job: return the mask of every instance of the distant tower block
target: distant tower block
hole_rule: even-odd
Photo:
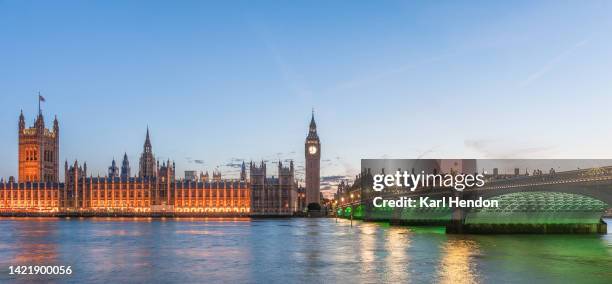
[[[44,118],[39,103],[39,113],[32,127],[26,128],[23,112],[19,115],[18,133],[19,147],[18,151],[19,177],[19,182],[59,182],[59,124],[56,116],[55,117],[52,130],[45,128]],[[38,99],[44,101],[41,95]]]
[[[321,148],[321,144],[317,132],[314,116],[314,111],[313,111],[309,128],[309,132],[306,138],[305,145],[305,167],[306,205],[313,203],[320,204],[320,168]]]

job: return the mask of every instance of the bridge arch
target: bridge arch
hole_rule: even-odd
[[[465,224],[596,224],[600,222],[601,217],[608,206],[604,201],[586,195],[574,193],[542,191],[521,191],[487,197],[487,199],[494,199],[499,201],[499,207],[479,208],[475,208],[469,211],[465,217]]]
[[[608,182],[590,182],[592,183],[573,184],[559,183],[525,186],[502,188],[490,188],[486,187],[476,191],[467,192],[464,195],[464,199],[474,199],[480,197],[487,199],[511,193],[520,192],[537,192],[560,193],[576,194],[593,198],[602,201],[608,205],[608,207],[612,207],[612,185]]]
[[[344,207],[339,207],[336,212],[336,213],[338,217],[351,218],[351,216],[355,219],[362,219],[364,218],[365,210],[364,205],[360,204],[356,204],[354,205],[347,205]]]

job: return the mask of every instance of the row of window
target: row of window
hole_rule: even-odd
[[[76,207],[147,207],[151,205],[149,201],[136,202],[118,201],[111,202],[109,201],[91,201],[87,200],[84,202],[77,202]],[[23,207],[30,207],[34,206],[41,207],[53,207],[58,206],[58,201],[42,201],[26,200],[18,202],[14,201],[5,203],[0,201],[1,207],[16,207],[14,208]],[[240,203],[236,202],[232,203],[214,202],[185,202],[175,204],[175,206],[186,207],[249,207],[249,203]],[[61,206],[66,207],[75,207],[74,202],[61,202]]]
[[[33,149],[26,149],[25,151],[25,155],[26,161],[37,161],[38,159],[38,151]]]
[[[53,151],[47,150],[46,149],[43,153],[43,160],[46,162],[53,162],[54,160],[54,155]]]
[[[21,199],[50,199],[48,198],[58,199],[58,191],[52,191],[45,194],[44,192],[28,191],[13,191],[12,197],[10,191],[0,191],[0,200],[7,199],[14,199],[12,200]],[[214,198],[232,198],[237,200],[244,199],[248,199],[248,196],[244,195],[240,196],[225,196],[213,194],[213,195],[194,197],[196,196],[184,196],[178,195],[176,198],[172,197],[177,200],[214,200]],[[147,192],[129,192],[129,195],[123,194],[117,190],[114,195],[115,199],[119,199],[123,198],[130,199],[136,198],[139,199],[143,198],[147,199],[151,197]],[[106,197],[103,191],[94,191],[91,197],[98,199],[112,199],[112,192],[107,192]],[[89,199],[89,196],[85,196],[86,199]],[[70,200],[73,197],[69,197]]]
[[[38,197],[38,196],[37,192],[24,191],[20,193],[19,191],[14,191],[13,193],[13,197],[12,199],[26,199]],[[11,199],[11,197],[10,191],[0,191],[0,200],[7,199]],[[57,199],[58,197],[58,192],[56,191],[51,191],[53,192],[48,192],[46,196],[49,198],[53,198]],[[46,199],[43,191],[40,195],[41,199]]]
[[[26,149],[25,152],[25,157],[26,161],[37,161],[39,157],[38,154],[38,150],[36,149]],[[46,162],[55,162],[54,151],[50,150],[46,150],[44,151],[43,152],[43,161]]]

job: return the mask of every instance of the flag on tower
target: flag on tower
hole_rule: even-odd
[[[41,106],[41,102],[45,102],[45,99],[41,94],[39,90],[38,94],[38,98],[39,100],[38,105],[39,111],[39,115],[42,115]]]

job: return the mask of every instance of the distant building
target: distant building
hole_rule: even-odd
[[[217,181],[217,182],[222,180],[222,176],[220,171],[218,170],[213,170],[213,179],[211,180],[216,181]]]
[[[204,172],[200,173],[200,181],[205,182],[209,181],[209,174],[207,170],[204,174]]]
[[[306,200],[306,191],[305,187],[301,186],[300,185],[297,189],[297,211],[302,211],[307,207]]]
[[[243,161],[241,166],[240,179],[242,181],[246,181],[247,179],[246,166],[244,161]]]
[[[197,181],[198,179],[198,171],[188,170],[186,171],[184,171],[184,176],[186,181]]]
[[[361,203],[361,177],[367,173],[363,173],[355,176],[355,182],[351,185],[348,180],[340,182],[337,187],[337,191],[334,195],[335,206],[343,206],[347,204],[353,204],[357,203],[357,204]]]

